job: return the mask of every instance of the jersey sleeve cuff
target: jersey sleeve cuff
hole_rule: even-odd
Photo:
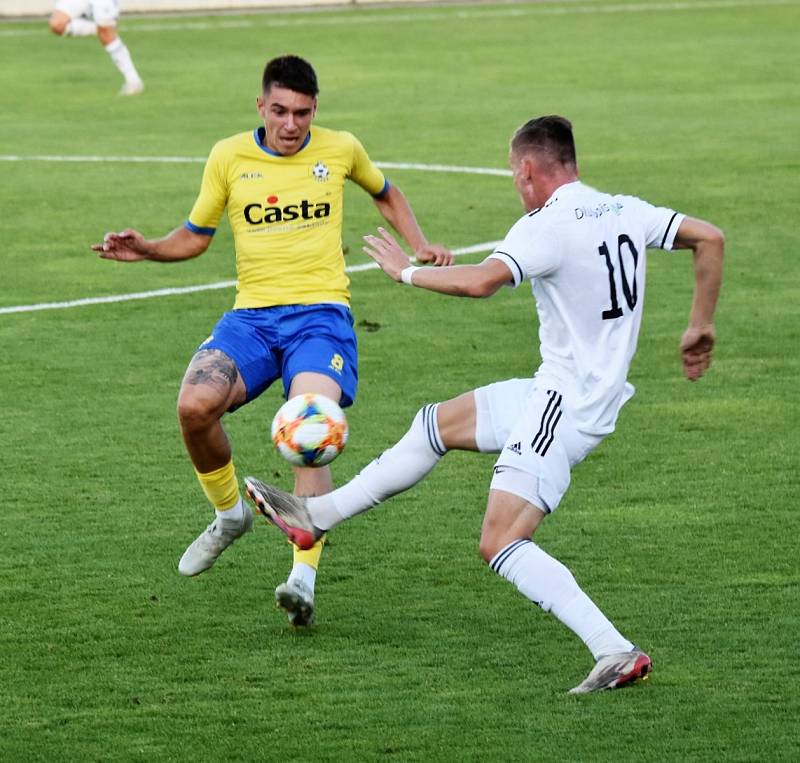
[[[378,199],[383,199],[386,195],[391,187],[391,185],[387,179],[385,179],[384,185],[382,189],[378,193],[372,194],[373,198]]]
[[[486,259],[495,259],[499,260],[505,264],[511,273],[513,283],[509,284],[516,289],[524,280],[524,272],[519,262],[506,252],[496,250]]]
[[[668,251],[672,250],[675,238],[679,228],[686,215],[676,212],[675,212],[670,219],[664,234],[660,247],[662,249]]]
[[[184,227],[190,231],[196,234],[211,236],[215,235],[216,228],[210,227],[203,227],[195,225],[189,220],[185,220]]]

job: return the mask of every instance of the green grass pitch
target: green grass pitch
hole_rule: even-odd
[[[182,446],[173,408],[180,379],[193,350],[232,301],[232,289],[55,310],[1,313],[0,760],[143,761],[794,761],[800,758],[798,512],[800,284],[797,177],[800,170],[800,4],[792,1],[597,2],[579,1],[123,19],[121,31],[148,86],[140,98],[118,98],[119,76],[95,39],[56,39],[42,22],[0,23],[0,239],[2,243],[0,309],[232,280],[231,233],[225,224],[207,254],[189,263],[125,265],[98,260],[88,248],[107,231],[131,225],[155,237],[185,220],[199,184],[203,162],[39,161],[37,157],[203,157],[218,138],[256,126],[255,99],[264,60],[290,50],[310,58],[321,77],[319,124],[356,132],[376,161],[503,168],[512,129],[533,115],[562,112],[574,121],[583,180],[611,191],[631,193],[716,222],[727,234],[726,278],[718,312],[718,349],[711,373],[696,385],[681,379],[677,349],[692,293],[689,254],[652,253],[642,336],[630,378],[638,390],[612,437],[577,470],[565,501],[537,534],[538,543],[565,563],[621,630],[652,654],[656,672],[644,686],[584,698],[565,693],[590,668],[590,655],[574,636],[484,567],[476,551],[492,457],[451,453],[425,483],[333,533],[319,572],[317,628],[294,633],[273,605],[273,590],[289,570],[290,549],[265,522],[197,580],[180,578],[176,561],[211,516]],[[333,468],[339,483],[402,434],[418,407],[498,378],[529,375],[538,359],[535,316],[527,287],[476,303],[400,288],[374,269],[351,276],[361,356],[360,398],[349,412],[351,443]],[[521,211],[508,176],[387,169],[410,199],[431,238],[457,248],[500,239]],[[281,398],[277,387],[227,420],[240,477],[253,472],[288,488],[291,472],[268,444],[267,426]],[[347,194],[345,241],[350,265],[361,263],[360,238],[380,221],[368,198],[356,188]]]

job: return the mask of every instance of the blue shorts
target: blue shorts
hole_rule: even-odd
[[[346,306],[335,304],[312,305],[294,305],[232,310],[224,314],[215,326],[210,337],[199,346],[198,350],[219,349],[234,361],[246,387],[248,402],[256,398],[276,380],[282,377],[286,397],[293,379],[300,372],[315,372],[328,376],[342,388],[341,407],[352,405],[355,398],[358,383],[357,362],[357,345],[351,312]]]

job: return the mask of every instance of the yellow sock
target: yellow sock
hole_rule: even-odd
[[[293,545],[293,564],[303,563],[309,565],[315,570],[318,568],[319,562],[326,537],[324,534],[309,550],[302,550]]]
[[[196,472],[197,477],[206,496],[217,511],[224,511],[236,506],[240,497],[239,488],[232,459],[224,466],[214,471],[207,473]]]

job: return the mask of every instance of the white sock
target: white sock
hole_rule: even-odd
[[[291,571],[287,582],[299,579],[308,586],[312,593],[314,593],[317,570],[312,566],[302,562],[295,563]]]
[[[218,518],[224,519],[227,521],[241,521],[244,517],[244,507],[242,498],[240,497],[236,505],[226,510],[215,509],[215,513]]]
[[[400,441],[369,464],[350,482],[327,495],[307,498],[307,505],[313,521],[318,528],[328,530],[342,522],[411,487],[423,479],[433,468],[447,451],[439,433],[437,418],[438,403],[425,406],[418,412],[410,428]]]
[[[64,35],[69,36],[83,37],[84,36],[93,36],[97,34],[97,25],[88,19],[78,17],[70,20],[65,28]]]
[[[139,82],[141,79],[133,63],[128,49],[119,37],[104,47],[112,60],[127,82]]]
[[[622,636],[600,610],[580,588],[568,568],[545,552],[529,539],[519,539],[509,544],[494,556],[490,563],[492,569],[515,585],[522,594],[540,606],[543,610],[552,614],[584,641],[596,660],[601,656],[630,651],[635,646]]]

